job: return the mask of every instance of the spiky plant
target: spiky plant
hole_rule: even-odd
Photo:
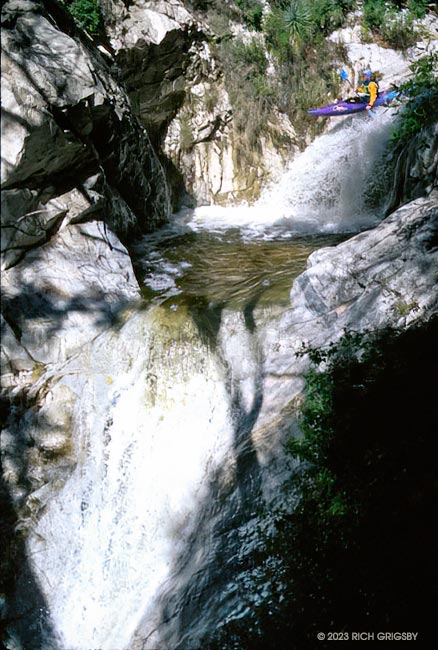
[[[300,0],[291,0],[282,13],[285,27],[288,33],[290,42],[292,45],[300,43],[304,41],[310,32],[312,21],[311,12],[307,2]]]

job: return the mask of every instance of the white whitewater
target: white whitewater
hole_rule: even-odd
[[[29,561],[47,601],[55,638],[54,644],[47,640],[47,646],[67,650],[122,650],[128,647],[141,617],[153,614],[154,598],[160,586],[169,576],[169,568],[188,534],[198,505],[208,489],[210,472],[233,462],[229,454],[234,442],[230,383],[224,366],[213,352],[201,342],[197,330],[185,314],[166,312],[159,307],[133,315],[119,332],[101,335],[69,370],[72,374],[61,380],[78,392],[78,398],[74,418],[78,465],[66,484],[51,500],[28,539]],[[251,406],[253,368],[250,336],[244,329],[228,353],[231,357],[244,358],[238,372],[243,384],[243,399]]]
[[[279,238],[311,233],[353,232],[374,226],[381,216],[381,209],[368,196],[380,186],[383,162],[382,158],[391,136],[394,123],[394,110],[389,108],[382,108],[372,119],[367,115],[344,118],[327,133],[317,138],[300,154],[296,156],[279,182],[264,192],[257,205],[232,207],[205,206],[196,209],[188,223],[193,230],[207,229],[216,230],[239,227],[245,237]]]
[[[207,491],[210,472],[230,460],[235,434],[232,394],[233,380],[239,387],[245,412],[250,412],[254,401],[256,376],[259,370],[256,347],[249,331],[242,325],[242,337],[236,337],[233,350],[225,338],[219,351],[206,344],[187,314],[155,308],[134,314],[120,330],[108,332],[88,346],[70,368],[72,374],[61,379],[78,394],[73,420],[78,462],[75,471],[45,509],[27,542],[29,560],[46,599],[59,650],[127,650],[140,621],[154,614],[155,600],[163,583],[168,580],[171,563],[190,531],[194,514]],[[184,218],[184,228],[215,230],[240,227],[243,237],[282,238],[294,233],[361,229],[374,221],[377,213],[367,208],[364,194],[390,134],[391,118],[384,112],[374,120],[346,120],[343,126],[317,139],[305,152],[296,158],[280,183],[251,208],[200,208]]]

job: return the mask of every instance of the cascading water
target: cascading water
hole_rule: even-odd
[[[75,416],[78,465],[62,491],[53,500],[29,540],[29,556],[49,601],[51,618],[59,647],[83,650],[94,647],[109,649],[127,647],[139,621],[166,574],[171,555],[182,541],[181,532],[202,491],[203,477],[217,463],[221,463],[232,442],[228,400],[217,362],[200,340],[194,327],[185,319],[170,322],[160,310],[135,315],[118,333],[105,334],[93,344],[87,355],[87,366],[78,370],[84,379],[70,380],[80,395]]]
[[[200,587],[188,595],[191,575],[232,592],[233,570],[216,564],[220,553],[229,567],[238,566],[239,549],[224,549],[224,539],[238,546],[241,532],[253,514],[255,501],[268,491],[268,454],[250,435],[262,409],[263,360],[258,339],[259,318],[269,319],[272,302],[285,309],[293,277],[304,268],[306,255],[324,242],[318,235],[353,232],[372,225],[382,214],[367,201],[391,130],[392,114],[382,111],[375,119],[349,118],[313,143],[293,161],[283,179],[253,207],[221,208],[207,207],[175,216],[170,225],[138,245],[143,257],[146,298],[158,304],[133,314],[119,331],[110,331],[91,342],[61,380],[78,394],[74,417],[77,465],[69,479],[48,504],[26,542],[29,561],[46,600],[54,633],[46,648],[77,650],[156,647],[165,638],[167,649],[196,647],[196,632],[189,634],[190,621],[177,619],[187,598],[196,599]],[[217,619],[231,614],[220,610],[210,592],[208,604]],[[238,592],[229,601],[238,613]],[[220,543],[214,537],[219,525],[223,534]],[[203,629],[210,623],[204,618],[196,624]],[[204,530],[197,540],[197,526]],[[228,507],[221,508],[226,495]]]
[[[383,204],[379,205],[378,196],[386,193],[384,183],[386,168],[383,156],[394,126],[394,111],[386,107],[373,120],[366,116],[347,118],[326,134],[314,140],[306,149],[291,162],[287,171],[276,185],[266,191],[255,206],[230,208],[210,207],[197,208],[188,223],[193,230],[239,227],[243,237],[251,238],[280,239],[315,233],[349,233],[374,226],[382,216]]]

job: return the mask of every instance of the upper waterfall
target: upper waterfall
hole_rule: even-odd
[[[378,110],[373,119],[368,115],[349,117],[334,123],[329,131],[319,136],[302,152],[296,155],[279,181],[265,190],[255,205],[223,208],[218,206],[206,206],[197,208],[188,222],[193,230],[241,227],[243,236],[269,238],[289,238],[297,235],[323,233],[355,232],[375,225],[384,215],[385,173],[384,154],[389,142],[394,125],[396,110],[388,107]]]

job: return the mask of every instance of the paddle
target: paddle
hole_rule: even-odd
[[[348,76],[348,74],[344,69],[340,69],[339,71],[340,75],[343,80],[348,82],[352,88],[357,97],[359,94],[354,87]]]

